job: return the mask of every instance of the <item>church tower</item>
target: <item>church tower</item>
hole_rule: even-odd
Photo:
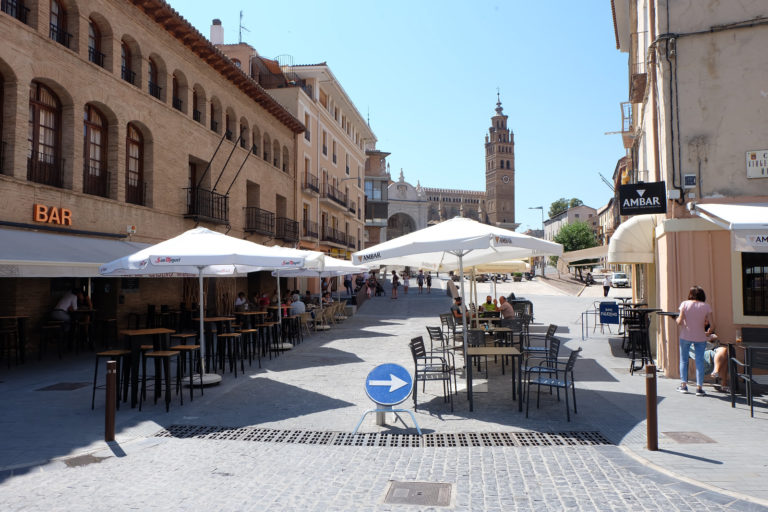
[[[499,95],[497,92],[496,114],[491,119],[491,126],[488,133],[485,137],[486,183],[486,211],[490,224],[512,230],[516,229],[520,225],[515,223],[515,173],[514,150],[514,134],[507,126],[508,115],[504,115]]]

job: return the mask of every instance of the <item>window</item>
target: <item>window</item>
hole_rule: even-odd
[[[61,138],[61,105],[55,94],[45,86],[33,81],[30,89],[28,139],[29,144],[28,165],[28,180],[58,187],[62,186]]]
[[[202,123],[202,116],[201,101],[197,89],[193,89],[192,101],[193,115],[193,120]]]
[[[230,142],[233,138],[233,130],[232,130],[230,114],[228,113],[226,114],[225,115],[225,136]]]
[[[68,48],[70,47],[70,43],[72,36],[66,30],[66,13],[59,2],[56,0],[51,0],[50,5],[50,23],[49,38]]]
[[[183,103],[180,97],[180,88],[179,81],[175,73],[172,78],[172,98],[173,108],[179,111],[183,111],[182,110]]]
[[[161,88],[158,81],[158,70],[156,62],[150,58],[148,62],[148,90],[151,95],[159,100],[161,97]]]
[[[140,205],[144,205],[144,169],[143,165],[144,151],[143,137],[138,129],[133,124],[128,124],[126,139],[126,202]]]
[[[322,141],[322,149],[323,155],[327,156],[328,152],[327,141],[327,132],[323,130]]]
[[[742,253],[742,276],[743,298],[743,310],[745,316],[768,316],[768,253]]]
[[[271,140],[268,134],[266,133],[264,134],[263,145],[263,157],[265,161],[269,162],[271,158],[270,152],[271,150]]]
[[[124,40],[121,44],[121,73],[122,79],[134,85],[136,84],[135,79],[135,73],[132,69],[132,58],[131,51],[126,42]]]
[[[101,67],[104,67],[104,55],[101,51],[101,37],[98,29],[93,20],[89,20],[88,47],[88,55],[89,61]]]
[[[335,165],[337,162],[337,156],[336,143],[335,139],[332,143],[332,160]]]
[[[305,113],[304,119],[304,123],[306,128],[304,134],[304,138],[308,141],[312,140],[311,139],[310,122],[310,115]]]
[[[83,189],[84,193],[108,197],[108,176],[106,158],[107,154],[107,125],[101,113],[91,105],[86,105],[84,111],[84,168]]]

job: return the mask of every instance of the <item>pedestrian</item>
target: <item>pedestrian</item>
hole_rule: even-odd
[[[427,293],[430,294],[431,292],[432,279],[430,270],[428,271],[426,275],[426,279]]]
[[[609,293],[611,286],[611,275],[610,273],[606,273],[605,272],[603,281],[604,297],[607,297]]]
[[[681,385],[676,390],[682,393],[688,393],[687,383],[690,349],[693,345],[696,370],[697,396],[706,396],[702,386],[705,370],[704,354],[708,336],[714,332],[714,325],[712,309],[706,302],[705,290],[695,285],[689,290],[688,299],[682,302],[679,308],[680,313],[676,321],[679,327],[680,366],[679,364]]]
[[[392,270],[392,286],[391,299],[397,299],[397,291],[399,284],[399,278],[396,272],[396,270]]]
[[[419,270],[419,272],[417,276],[418,294],[423,294],[423,290],[424,280],[425,277],[423,273],[423,270]]]
[[[354,294],[352,286],[352,276],[350,275],[345,275],[344,280],[344,284],[346,291],[346,292],[350,298]]]
[[[410,276],[409,272],[405,271],[402,272],[402,277],[404,292],[406,295],[408,292],[410,280]]]

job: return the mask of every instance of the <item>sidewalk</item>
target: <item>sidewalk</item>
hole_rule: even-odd
[[[373,406],[364,391],[365,376],[373,367],[387,361],[413,368],[407,344],[412,336],[426,336],[425,325],[438,325],[437,316],[451,305],[444,290],[434,286],[432,295],[417,295],[415,287],[395,301],[388,296],[370,299],[354,317],[324,333],[316,333],[290,352],[236,378],[226,372],[222,384],[180,407],[176,398],[167,414],[160,403],[138,411],[123,405],[117,416],[117,442],[107,446],[103,441],[104,391],[97,392],[96,411],[90,411],[93,356],[41,363],[31,362],[3,373],[0,384],[5,412],[0,421],[0,501],[10,510],[147,508],[177,510],[399,510],[402,506],[383,503],[390,481],[450,482],[454,508],[461,510],[624,510],[628,509],[767,510],[765,439],[768,432],[766,409],[759,407],[753,420],[742,400],[734,411],[725,396],[715,393],[703,398],[673,392],[678,382],[658,379],[659,452],[645,449],[645,377],[628,373],[629,363],[609,333],[580,340],[580,313],[596,299],[571,296],[540,279],[499,285],[498,295],[512,292],[533,300],[536,324],[558,323],[566,349],[584,348],[576,369],[578,413],[566,424],[564,404],[543,393],[541,409],[532,404],[527,420],[511,397],[509,372],[503,377],[493,363],[489,380],[475,380],[475,411],[470,413],[461,380],[452,413],[435,382],[420,390],[416,419],[426,434],[513,434],[532,437],[530,445],[447,447],[336,446],[319,443],[259,441],[310,432],[346,440],[365,409]],[[535,434],[561,432],[598,433],[614,445],[545,446]],[[402,415],[405,425],[389,417],[387,426],[378,426],[370,414],[360,428],[364,433],[415,434],[410,416]],[[179,436],[180,427],[213,433],[212,427],[240,428],[225,435]],[[38,391],[60,383],[86,383],[70,391]],[[490,282],[477,286],[481,299],[493,289]],[[175,436],[156,437],[168,428]],[[410,397],[402,406],[413,408]]]

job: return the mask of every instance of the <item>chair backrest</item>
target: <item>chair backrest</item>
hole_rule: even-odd
[[[429,336],[432,341],[439,341],[442,346],[445,339],[442,331],[439,326],[427,326],[426,328]]]
[[[745,359],[747,370],[750,376],[752,375],[754,369],[768,370],[768,346],[764,347],[745,347],[746,354]]]
[[[571,353],[565,367],[564,373],[566,382],[568,381],[568,374],[570,374],[572,379],[574,365],[577,358],[582,349],[580,346],[579,348]]]
[[[468,337],[467,342],[469,346],[485,346],[485,334],[482,330],[470,329]]]
[[[557,330],[558,326],[555,324],[550,324],[545,335],[547,339],[551,339],[553,337]]]
[[[422,337],[419,336],[411,339],[411,343],[409,345],[411,349],[412,355],[415,362],[419,358],[426,357],[426,351]]]
[[[548,354],[548,358],[553,361],[558,358],[561,342],[559,338],[552,337],[549,341]]]
[[[513,332],[518,333],[524,331],[524,320],[520,318],[506,318],[501,320],[500,325],[501,327],[510,328]]]

